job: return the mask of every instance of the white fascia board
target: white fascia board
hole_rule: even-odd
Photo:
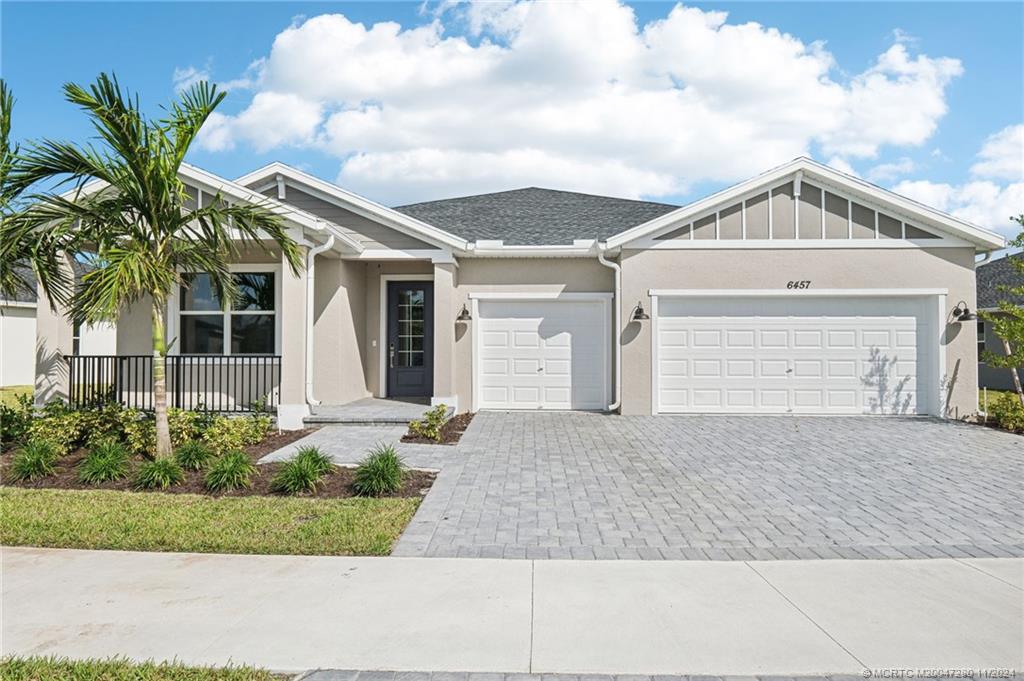
[[[385,225],[412,236],[457,250],[465,250],[469,247],[466,241],[452,234],[349,191],[280,162],[275,162],[237,179],[236,183],[246,185],[261,181],[278,174],[299,184],[298,189],[306,191],[301,185],[314,190],[327,200],[336,203],[341,203],[343,207],[380,222]]]
[[[905,288],[855,288],[853,289],[692,289],[648,289],[648,295],[652,297],[688,297],[713,298],[724,297],[728,298],[743,297],[865,297],[918,297],[944,295],[948,294],[948,288]]]
[[[951,235],[962,238],[984,251],[1004,248],[1006,241],[1002,236],[852,176],[836,170],[805,157],[801,157],[752,178],[613,236],[607,240],[608,247],[620,247],[628,243],[681,223],[719,206],[729,204],[790,177],[796,178],[798,173],[806,180],[833,185],[843,192],[904,214],[926,226],[932,226]]]
[[[37,308],[37,302],[29,301],[17,301],[0,298],[0,308],[4,307],[17,308]]]
[[[477,245],[463,256],[467,257],[509,258],[522,257],[542,258],[547,257],[595,257],[597,252],[597,241],[591,241],[585,246],[572,246],[548,245],[534,246],[506,245],[499,247],[481,248]]]

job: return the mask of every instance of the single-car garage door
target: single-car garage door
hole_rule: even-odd
[[[609,298],[602,297],[589,299],[515,300],[477,300],[475,383],[476,407],[482,409],[562,409],[603,410],[609,402]]]
[[[928,412],[928,379],[932,362],[927,298],[679,298],[665,297],[658,300],[656,363],[656,410],[665,413],[758,413],[911,414]]]

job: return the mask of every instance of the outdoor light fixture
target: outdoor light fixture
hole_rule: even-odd
[[[645,312],[641,302],[638,302],[637,306],[634,309],[632,317],[632,321],[642,321],[650,319],[649,315]]]
[[[472,319],[471,315],[465,304],[463,304],[462,308],[457,317],[455,321],[462,322],[467,322]]]
[[[970,310],[965,301],[960,301],[954,308],[952,311],[952,316],[954,320],[958,322],[973,321],[978,319],[977,315]]]

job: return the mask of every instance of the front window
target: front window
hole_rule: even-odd
[[[180,346],[182,354],[274,354],[276,350],[275,274],[271,272],[234,272],[236,296],[228,310],[224,311],[219,297],[208,274],[202,273],[184,275],[180,298]]]
[[[985,322],[979,319],[976,324],[977,328],[977,344],[979,356],[986,348],[986,339]]]

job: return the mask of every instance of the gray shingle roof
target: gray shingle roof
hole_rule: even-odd
[[[14,267],[18,274],[29,286],[31,290],[18,290],[12,301],[19,302],[33,303],[37,302],[37,286],[36,277],[31,267],[26,264],[17,263]],[[80,282],[83,275],[91,269],[90,266],[76,259],[72,259],[71,264],[74,274],[76,282]]]
[[[571,245],[575,239],[604,239],[678,208],[674,205],[531,187],[521,189],[412,204],[396,207],[398,211],[470,241],[483,240],[502,240],[507,245]]]
[[[1024,258],[1024,254],[1019,253],[995,260],[980,266],[976,270],[978,309],[993,308],[998,305],[998,301],[1007,299],[1007,294],[1000,290],[999,286],[1019,286],[1024,285],[1024,279],[1011,261]],[[1024,305],[1024,296],[1010,296],[1010,301],[1018,305]]]

